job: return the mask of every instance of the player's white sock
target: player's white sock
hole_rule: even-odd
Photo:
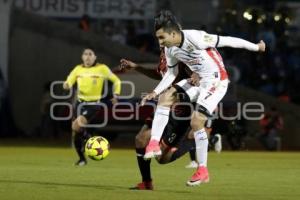
[[[196,146],[196,158],[199,164],[199,166],[207,166],[207,162],[208,146],[208,139],[207,134],[204,128],[195,132],[194,133],[195,142]]]
[[[155,140],[159,141],[168,122],[169,118],[170,109],[169,107],[161,106],[157,106],[154,117],[152,124],[151,137],[151,139],[155,139]]]

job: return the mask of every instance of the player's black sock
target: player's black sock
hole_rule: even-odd
[[[84,155],[84,139],[85,141],[83,134],[84,133],[80,133],[76,132],[74,138],[74,145],[77,153],[81,161],[82,160],[86,160],[85,156]]]
[[[192,147],[189,151],[191,161],[195,161],[196,159],[196,154],[195,156],[196,152],[194,147]]]
[[[86,142],[87,142],[88,139],[92,137],[92,133],[93,131],[89,129],[85,129],[83,133],[83,147],[84,147]],[[84,148],[83,149],[84,151]]]
[[[211,135],[210,139],[209,137],[209,142],[210,142],[213,147],[217,141],[218,143],[219,138],[214,135]]]
[[[143,155],[144,157],[145,152],[145,148],[136,148],[137,158],[139,168],[142,178],[142,180],[147,182],[152,180],[151,177],[151,171],[150,166],[151,160],[144,160]]]
[[[173,154],[171,157],[170,162],[171,162],[179,158],[186,153],[192,148],[195,148],[195,143],[194,139],[186,139],[182,140],[179,144],[177,149]]]

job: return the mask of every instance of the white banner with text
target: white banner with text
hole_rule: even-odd
[[[155,12],[155,8],[156,0],[13,0],[13,5],[19,8],[32,12],[46,16],[52,17],[67,18],[79,18],[83,15],[86,14],[93,18],[103,18],[126,19],[148,19],[153,18]],[[0,0],[6,3],[12,0],[9,0]]]

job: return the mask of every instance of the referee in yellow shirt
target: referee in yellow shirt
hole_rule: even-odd
[[[92,105],[88,103],[96,103],[101,101],[103,88],[105,80],[110,80],[113,84],[113,98],[111,99],[112,103],[117,103],[117,97],[120,93],[121,89],[121,82],[119,78],[104,64],[97,63],[97,58],[94,51],[90,48],[85,48],[82,54],[82,59],[83,63],[76,66],[71,72],[62,86],[65,90],[69,90],[77,82],[77,100],[75,108],[75,118],[72,124],[72,130],[74,134],[74,145],[79,158],[75,165],[82,166],[88,164],[84,155],[84,143],[90,136],[86,129],[82,128],[86,125],[94,118],[97,113],[99,109],[99,105]],[[77,109],[80,104],[82,106],[79,113],[77,113]]]

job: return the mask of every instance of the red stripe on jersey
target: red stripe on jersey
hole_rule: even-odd
[[[159,63],[157,68],[157,72],[162,76],[166,73],[167,69],[167,63],[164,51],[164,49],[162,49],[160,54]]]
[[[221,56],[219,52],[215,49],[215,51],[214,51],[217,55],[219,59],[219,60],[223,62],[222,56]]]
[[[221,55],[220,55],[216,49],[210,48],[206,50],[208,54],[217,65],[219,69],[220,75],[221,75],[220,80],[224,80],[228,79],[228,75],[224,67]],[[216,55],[214,53],[215,51]],[[217,58],[216,56],[217,54]]]

